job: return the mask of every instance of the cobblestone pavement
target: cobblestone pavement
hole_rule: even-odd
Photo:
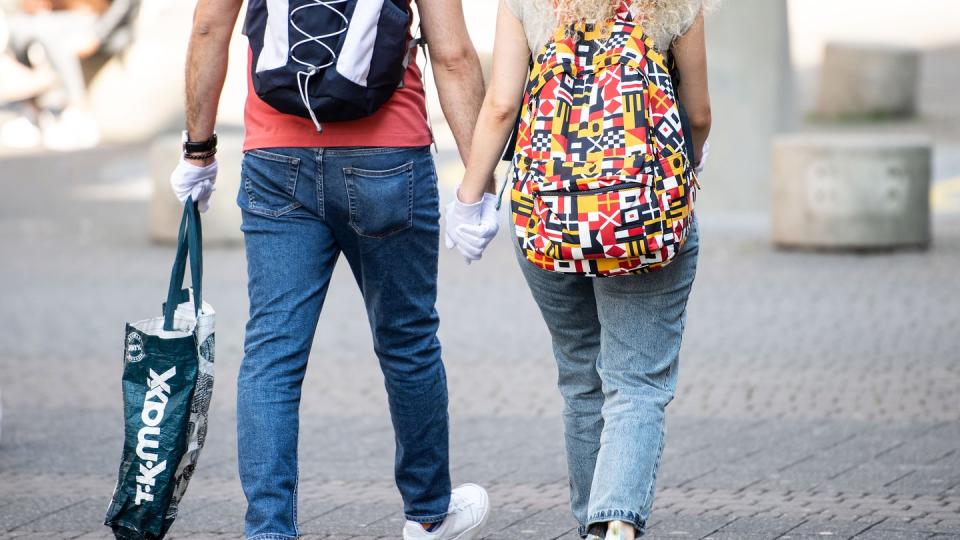
[[[766,241],[766,222],[749,217],[703,216],[700,270],[690,305],[677,400],[670,406],[669,432],[649,534],[651,538],[814,539],[960,538],[960,235],[960,216],[944,214],[935,217],[935,243],[929,251],[856,255],[773,251]],[[3,438],[0,444],[0,538],[107,538],[101,522],[115,479],[122,434],[119,385],[123,321],[153,315],[165,289],[171,249],[146,243],[145,202],[136,198],[87,197],[93,187],[143,176],[143,149],[97,151],[63,158],[22,158],[0,164],[0,322],[0,384],[4,398]],[[486,539],[573,539],[574,523],[569,515],[555,370],[545,330],[512,258],[508,236],[502,233],[481,263],[468,267],[448,251],[442,255],[439,305],[451,396],[454,482],[473,481],[488,486],[495,506]],[[391,478],[393,445],[382,382],[372,350],[361,300],[345,264],[336,272],[317,335],[303,401],[300,516],[305,539],[399,538],[400,501]],[[210,248],[206,255],[206,297],[218,308],[218,367],[210,439],[170,538],[223,539],[240,537],[244,504],[236,472],[234,386],[246,310],[244,260],[240,249]]]

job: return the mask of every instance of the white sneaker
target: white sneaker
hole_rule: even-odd
[[[489,516],[489,498],[487,492],[480,486],[473,484],[465,484],[453,489],[447,515],[442,523],[430,531],[425,530],[421,524],[411,521],[407,521],[403,529],[403,540],[473,540],[478,538]]]
[[[27,117],[22,116],[7,122],[0,126],[0,146],[12,148],[23,149],[33,148],[40,145],[42,138],[41,129]]]
[[[51,150],[66,151],[86,149],[94,147],[99,143],[100,137],[99,130],[96,119],[92,113],[75,108],[68,108],[54,121],[47,122],[43,127],[44,145]]]

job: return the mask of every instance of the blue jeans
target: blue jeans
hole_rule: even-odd
[[[665,408],[674,396],[687,301],[695,277],[698,254],[698,232],[695,224],[679,256],[665,268],[648,274],[603,278],[588,278],[545,271],[526,261],[517,249],[524,276],[549,329],[559,373],[558,385],[565,402],[563,414],[572,511],[584,536],[588,525],[616,520],[632,523],[641,534],[650,513],[665,431]]]
[[[448,462],[448,399],[435,310],[439,240],[439,205],[436,174],[429,148],[286,148],[248,151],[243,158],[242,183],[237,200],[241,210],[248,268],[250,312],[238,382],[238,449],[240,478],[248,504],[245,521],[245,536],[259,540],[285,540],[297,537],[298,430],[301,389],[313,338],[332,272],[342,251],[363,294],[375,348],[384,377],[396,440],[395,480],[403,499],[406,518],[420,522],[436,522],[446,515],[451,491]]]

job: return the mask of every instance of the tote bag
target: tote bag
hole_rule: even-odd
[[[179,232],[178,245],[162,316],[126,324],[122,385],[124,406],[125,434],[118,480],[105,520],[118,540],[151,540],[163,538],[176,518],[178,508],[194,470],[206,436],[208,412],[214,380],[214,309],[202,300],[202,238],[199,211],[191,198],[185,204]],[[193,288],[182,289],[188,260]]]

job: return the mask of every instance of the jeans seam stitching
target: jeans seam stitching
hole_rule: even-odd
[[[300,537],[297,518],[298,494],[300,470],[299,466],[298,451],[294,454],[297,460],[295,478],[295,483],[293,491],[292,511],[293,517],[293,526],[296,537]]]
[[[609,521],[609,518],[624,518],[639,529],[645,528],[645,521],[640,514],[631,510],[617,509],[599,510],[588,516],[588,524],[586,528],[595,523],[599,523]]]
[[[298,158],[295,162],[291,162],[287,172],[288,178],[287,192],[288,192],[291,198],[290,211],[291,211],[302,206],[296,199],[296,188],[298,180],[300,163]]]
[[[319,150],[316,155],[316,175],[315,179],[317,194],[318,211],[317,213],[321,221],[325,223],[325,197],[324,190],[323,159],[323,154],[322,150]]]
[[[412,516],[405,513],[405,518],[411,521],[419,523],[435,523],[449,515],[449,512],[442,513],[428,516]]]
[[[323,150],[333,156],[352,156],[377,155],[420,150],[424,148],[429,148],[426,146],[416,146],[412,147],[376,147],[354,148],[326,148]]]
[[[294,164],[299,165],[300,159],[299,157],[291,156],[287,156],[266,151],[262,149],[252,149],[245,152],[258,158],[281,163]]]
[[[270,218],[278,218],[303,206],[295,200],[288,205],[278,210],[271,209],[261,206],[256,203],[256,199],[250,186],[250,182],[248,179],[244,181],[245,190],[247,194],[249,204],[246,210],[259,215]]]

